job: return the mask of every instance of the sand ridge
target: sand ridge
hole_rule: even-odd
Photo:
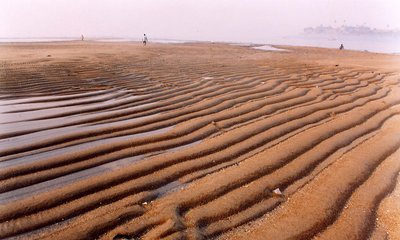
[[[343,239],[394,238],[400,237],[394,229],[397,223],[386,212],[399,213],[395,202],[399,177],[400,56],[328,49],[279,46],[291,51],[268,52],[247,47],[222,44],[151,44],[145,48],[136,43],[67,42],[63,43],[10,44],[0,45],[0,234],[0,238],[33,239],[116,239],[121,238],[162,239],[334,239],[338,236]],[[283,195],[272,193],[278,187]]]

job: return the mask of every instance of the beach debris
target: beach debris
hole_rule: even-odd
[[[280,188],[277,188],[271,191],[269,188],[266,188],[265,191],[269,196],[274,197],[280,197],[285,198],[284,194],[281,192]]]
[[[48,56],[47,54],[47,57],[51,57],[50,53]]]
[[[279,188],[277,188],[273,190],[272,193],[277,196],[282,196],[283,194]]]
[[[340,65],[338,64],[334,65],[337,67]]]
[[[148,203],[147,202],[143,202],[142,205],[147,205]]]

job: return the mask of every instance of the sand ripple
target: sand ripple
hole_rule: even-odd
[[[0,83],[0,238],[43,239],[115,239],[122,238],[161,239],[206,239],[210,238],[233,239],[294,239],[363,239],[394,234],[386,213],[397,196],[390,193],[395,189],[400,169],[400,78],[396,71],[378,70],[365,66],[340,66],[301,59],[304,54],[313,54],[306,49],[293,49],[289,52],[265,52],[239,46],[190,44],[173,46],[157,45],[145,49],[136,45],[101,43],[36,45],[41,51],[50,52],[52,57],[44,57],[35,52],[24,62],[19,54],[30,52],[23,45],[11,47],[19,50],[9,54],[14,57],[1,63]],[[317,57],[323,57],[327,50],[319,50]],[[278,187],[283,194],[272,193]],[[1,51],[11,51],[4,45]]]

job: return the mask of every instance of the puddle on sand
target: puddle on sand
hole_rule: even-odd
[[[86,93],[75,94],[56,96],[48,95],[50,96],[43,96],[29,97],[14,99],[1,99],[0,101],[0,105],[8,105],[21,104],[36,103],[40,104],[45,103],[50,100],[53,101],[65,101],[78,98],[80,99],[85,98],[86,100],[89,98],[95,98],[99,96],[103,96],[107,94],[112,94],[119,90],[116,89],[106,89],[108,90],[103,90],[90,92]]]
[[[17,200],[23,198],[25,198],[60,187],[94,176],[99,175],[107,171],[112,170],[104,164],[96,167],[80,171],[64,176],[29,186],[21,188],[0,194],[0,205],[8,202]],[[143,155],[133,157],[129,158],[130,164],[137,161],[143,159]]]
[[[157,189],[158,196],[159,198],[164,196],[170,193],[175,192],[182,189],[186,187],[187,183],[183,183],[178,180],[171,182]]]
[[[111,144],[131,139],[136,139],[152,135],[161,134],[167,132],[175,126],[170,126],[172,127],[168,127],[146,132],[142,133],[110,138],[96,140],[89,142],[84,143],[70,146],[52,150],[38,153],[27,156],[17,158],[1,162],[0,163],[0,168],[2,168],[30,163],[48,158],[79,151],[107,144]]]
[[[100,102],[94,103],[85,103],[91,101],[96,101],[105,102],[126,93],[125,91],[113,91],[113,92],[100,95],[96,95],[92,97],[78,98],[74,99],[51,101],[50,97],[49,101],[37,102],[33,101],[33,103],[31,103],[27,100],[27,102],[15,103],[6,102],[0,100],[0,112],[3,113],[32,111],[35,111],[43,109],[51,108],[66,107],[65,105],[69,105],[73,104],[75,107],[81,105],[97,104]]]
[[[67,127],[48,130],[17,136],[3,139],[0,139],[0,149],[5,149],[11,147],[18,146],[24,144],[28,144],[41,140],[48,140],[54,138],[54,136],[61,136],[61,134],[66,134],[70,133],[75,130],[75,131],[79,131],[78,130],[78,126],[70,126],[72,127]],[[0,124],[0,132],[3,133],[3,126],[4,125]]]
[[[169,149],[167,150],[171,152],[176,152],[176,151],[184,149],[189,148],[197,144],[198,144],[204,140],[200,140],[187,144],[177,147]]]
[[[151,157],[156,156],[162,154],[164,154],[166,152],[176,152],[183,149],[187,148],[191,148],[190,147],[199,143],[204,140],[200,140],[190,143],[186,144],[176,147],[165,150],[163,150],[155,152],[150,153],[146,156]]]
[[[108,163],[104,164],[98,166],[73,173],[67,175],[29,186],[0,194],[0,204],[2,204],[31,196],[57,188],[62,187],[68,184],[75,182],[107,172],[119,169],[121,168],[140,161],[146,160],[148,154],[144,154],[126,158],[125,158]],[[176,149],[181,149],[185,147],[192,146],[200,141],[196,141],[198,142],[191,143],[181,146],[169,149],[162,152],[165,153],[176,151]],[[167,193],[174,189],[175,189],[174,184],[164,188],[163,192]]]
[[[289,52],[289,50],[276,48],[269,45],[263,45],[265,46],[251,47],[254,49],[268,51],[274,51]]]
[[[61,107],[37,110],[21,112],[8,113],[0,112],[0,122],[11,127],[14,125],[28,123],[36,127],[42,127],[41,123],[45,122],[48,124],[56,125],[60,125],[60,122],[64,124],[67,122],[81,121],[90,119],[94,117],[109,116],[115,113],[121,113],[125,112],[129,110],[139,110],[145,107],[151,106],[151,105],[156,103],[145,104],[132,107],[125,108],[121,110],[107,110],[107,108],[112,108],[116,104],[122,105],[127,102],[129,102],[133,99],[137,98],[137,96],[132,97],[128,97],[121,99],[115,100],[117,99],[111,100],[84,105]],[[69,113],[71,114],[66,116],[60,117],[52,117],[58,114],[64,114]],[[46,117],[50,119],[38,120],[34,120],[32,119],[44,118]],[[77,111],[82,111],[82,113],[77,113]],[[0,106],[0,111],[3,106]],[[102,111],[101,108],[106,108]]]
[[[54,136],[61,137],[64,135],[78,134],[85,130],[86,131],[90,131],[100,129],[107,127],[116,127],[122,124],[134,123],[147,118],[151,118],[157,115],[157,114],[125,120],[115,122],[107,123],[96,125],[80,125],[57,128],[35,132],[18,136],[8,138],[0,140],[0,149],[5,149],[11,147],[25,144],[29,144],[36,141],[40,140],[41,141],[50,140],[54,138]],[[6,128],[8,127],[4,124],[0,124],[0,129],[3,134],[9,132],[13,129]],[[46,121],[45,119],[41,121]],[[26,126],[29,127],[29,125]]]
[[[115,161],[101,165],[101,166],[110,170],[115,170],[123,167],[129,165],[134,162],[137,161],[136,156],[133,157],[125,158]],[[200,142],[201,141],[197,141],[192,143],[186,144],[181,146],[168,149],[159,152],[155,154],[149,153],[141,155],[139,155],[143,157],[141,158],[149,158],[162,154],[168,153],[175,152],[178,150],[185,149],[183,148],[188,148]]]

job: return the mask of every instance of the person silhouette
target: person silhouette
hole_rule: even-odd
[[[146,45],[148,41],[148,39],[146,35],[146,34],[144,34],[143,41],[143,46],[147,46]]]
[[[344,45],[342,43],[339,48],[341,50],[345,49],[344,48]]]

